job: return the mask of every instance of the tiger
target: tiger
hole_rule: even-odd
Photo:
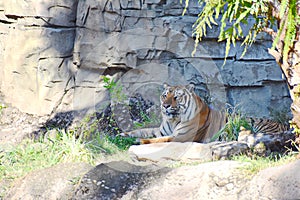
[[[220,131],[226,125],[228,117],[224,112],[215,110],[208,106],[195,92],[195,86],[192,84],[181,86],[183,85],[171,86],[166,83],[163,86],[164,89],[160,97],[162,120],[162,122],[159,128],[151,128],[141,129],[125,133],[122,133],[122,136],[127,136],[139,138],[139,143],[142,144],[158,143],[163,142],[194,142],[207,143],[211,141],[212,137]],[[256,133],[273,134],[280,133],[289,130],[289,126],[266,118],[257,118],[247,117],[246,119],[253,130],[246,130],[242,126],[240,134],[258,134]],[[153,136],[154,138],[146,139]]]
[[[142,144],[158,143],[163,142],[193,142],[208,143],[213,136],[226,124],[226,117],[225,113],[210,108],[195,92],[195,86],[192,84],[171,86],[164,82],[163,87],[164,89],[160,97],[160,103],[162,119],[162,122],[159,128],[153,128],[143,129],[122,133],[122,136],[127,136],[140,138],[139,143]],[[148,138],[153,137],[155,138]]]

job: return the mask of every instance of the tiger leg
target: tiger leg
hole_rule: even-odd
[[[169,142],[173,141],[174,137],[172,136],[163,136],[165,137],[160,137],[148,139],[140,139],[140,144],[145,144],[160,143]]]
[[[161,136],[161,134],[159,128],[143,128],[145,129],[140,129],[128,132],[121,133],[121,136],[128,137],[145,138],[153,137],[157,137]]]

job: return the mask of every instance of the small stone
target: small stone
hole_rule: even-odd
[[[111,189],[107,186],[103,187],[108,190],[109,189]]]
[[[226,189],[229,191],[233,190],[235,186],[234,185],[233,183],[230,183],[226,185]]]
[[[111,192],[115,193],[117,191],[113,188],[112,187]]]

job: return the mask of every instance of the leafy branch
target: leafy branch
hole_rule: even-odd
[[[283,39],[283,58],[286,59],[289,51],[292,49],[300,23],[300,18],[297,12],[297,0],[282,0],[280,3],[275,0],[274,1],[270,0],[199,0],[199,6],[203,8],[200,12],[197,20],[193,26],[193,34],[195,37],[195,47],[192,53],[194,55],[198,44],[207,33],[207,27],[212,28],[212,25],[220,25],[220,32],[218,37],[218,41],[226,41],[225,54],[225,61],[228,56],[231,45],[235,46],[236,42],[243,39],[241,46],[244,46],[244,50],[242,56],[246,53],[248,47],[254,43],[258,33],[265,31],[269,33],[271,29],[274,37],[272,48],[273,50],[278,47],[282,37]],[[243,25],[247,25],[250,20],[256,20],[254,22],[248,31],[243,30]],[[276,20],[281,22],[276,34],[274,27]],[[185,8],[183,14],[187,11],[189,0],[185,0]],[[217,23],[218,20],[220,24]]]

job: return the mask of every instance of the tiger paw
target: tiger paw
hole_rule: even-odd
[[[125,137],[129,137],[128,133],[124,132],[126,133],[123,132],[119,134],[120,136]]]
[[[139,139],[140,144],[150,144],[151,143],[149,139]]]

